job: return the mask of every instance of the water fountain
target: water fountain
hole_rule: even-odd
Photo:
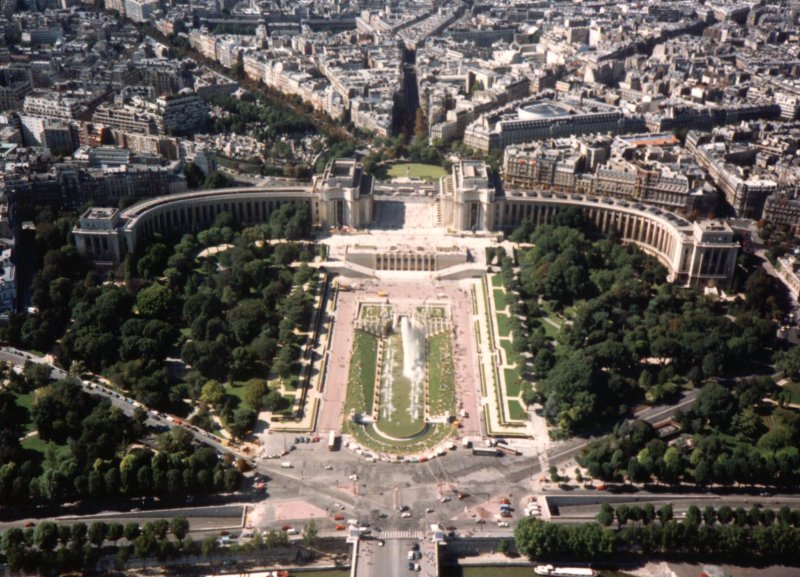
[[[424,376],[424,349],[425,335],[422,329],[407,316],[402,316],[400,325],[403,349],[403,375],[411,381],[415,392],[421,383]]]
[[[379,387],[375,394],[379,399],[376,426],[382,433],[393,438],[408,438],[416,435],[425,429],[425,382],[427,371],[427,334],[425,326],[412,316],[403,314],[393,315],[393,320],[389,333],[385,338],[384,355],[378,371],[377,380]]]

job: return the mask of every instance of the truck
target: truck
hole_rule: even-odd
[[[333,451],[337,450],[338,440],[334,430],[329,432],[328,441],[328,449],[329,451]]]
[[[489,456],[496,457],[502,455],[496,448],[492,447],[473,447],[472,451],[474,456]]]

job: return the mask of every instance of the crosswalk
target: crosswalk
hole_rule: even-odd
[[[384,540],[403,539],[424,539],[425,535],[424,531],[394,530],[396,531],[384,531],[380,532],[379,537]]]

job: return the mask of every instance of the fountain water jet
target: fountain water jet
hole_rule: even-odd
[[[401,317],[401,332],[403,348],[403,375],[407,378],[415,385],[421,382],[424,376],[424,349],[425,335],[421,328],[414,323],[407,317]]]

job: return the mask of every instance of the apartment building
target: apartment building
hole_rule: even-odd
[[[125,10],[125,15],[131,20],[135,22],[147,22],[151,17],[159,5],[155,0],[124,0]]]
[[[15,110],[22,106],[25,96],[33,91],[31,70],[27,68],[11,66],[0,67],[0,111]]]

